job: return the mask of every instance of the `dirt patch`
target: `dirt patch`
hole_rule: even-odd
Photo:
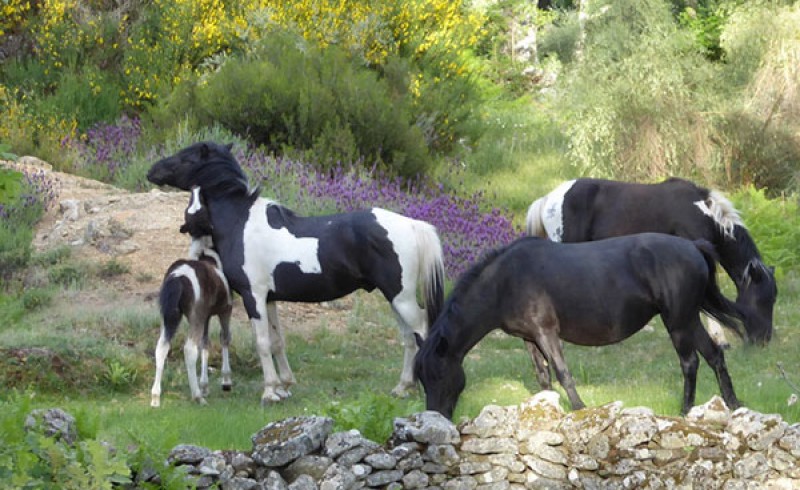
[[[33,244],[38,253],[66,246],[71,249],[71,257],[78,262],[101,266],[114,260],[129,272],[102,279],[93,277],[80,298],[80,307],[102,310],[120,305],[120,298],[125,298],[124,305],[145,308],[156,308],[156,299],[164,273],[172,262],[186,256],[190,239],[179,232],[184,210],[188,203],[189,193],[154,189],[148,192],[134,193],[93,180],[52,170],[50,165],[32,157],[24,157],[15,163],[2,163],[24,171],[43,172],[54,184],[59,192],[54,206],[46,212],[36,229]],[[279,314],[282,324],[288,332],[303,333],[311,331],[323,324],[328,328],[345,330],[353,298],[344,298],[332,304],[279,303]],[[235,307],[235,320],[247,321],[239,299]]]

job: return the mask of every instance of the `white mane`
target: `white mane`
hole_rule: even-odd
[[[745,227],[739,213],[730,201],[721,193],[715,190],[711,190],[707,199],[703,201],[696,201],[694,204],[706,215],[712,218],[718,225],[726,237],[733,238],[734,228],[737,226]]]

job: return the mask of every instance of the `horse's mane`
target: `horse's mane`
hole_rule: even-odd
[[[524,237],[510,244],[493,249],[487,252],[475,263],[461,275],[453,289],[439,316],[440,319],[454,315],[458,315],[460,311],[462,298],[473,284],[480,276],[483,272],[494,260],[520,241],[543,240],[542,238],[530,236]],[[447,332],[438,332],[442,325],[446,325],[450,322],[437,321],[431,326],[430,335],[436,334],[440,335],[447,336]]]
[[[260,186],[251,187],[247,176],[231,152],[230,147],[211,142],[201,142],[192,145],[180,151],[179,156],[183,159],[192,161],[192,173],[191,177],[193,184],[200,186],[206,194],[216,196],[233,194],[260,195]]]

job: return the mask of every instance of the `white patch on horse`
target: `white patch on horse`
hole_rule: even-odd
[[[745,227],[739,213],[728,199],[718,191],[711,190],[707,199],[694,202],[695,205],[700,209],[702,213],[710,217],[715,221],[726,236],[732,239],[734,238],[734,228],[737,226]]]
[[[266,213],[267,207],[275,202],[259,198],[254,202],[243,231],[244,259],[243,270],[252,284],[267,284],[269,290],[275,291],[274,270],[280,263],[295,263],[303,273],[318,274],[322,272],[318,256],[319,240],[315,238],[299,238],[295,236],[286,228],[275,229],[270,226],[267,220]]]
[[[408,229],[409,218],[397,214],[380,208],[372,208],[371,212],[376,218],[379,225],[387,231],[388,238],[394,248],[400,243],[408,242],[414,239],[409,235],[409,227]],[[401,280],[403,287],[407,287],[405,279],[408,275],[407,271],[403,270],[401,265]],[[399,259],[401,250],[394,250]]]
[[[173,271],[170,275],[174,277],[185,277],[189,279],[193,290],[195,301],[201,301],[201,288],[195,270],[190,266],[186,264],[182,264]]]
[[[571,188],[575,184],[575,180],[565,181],[545,197],[546,201],[543,207],[543,211],[542,222],[550,240],[558,242],[562,242],[564,225],[563,214],[563,206],[565,195]]]
[[[186,211],[189,214],[194,214],[201,210],[202,206],[199,193],[200,193],[200,187],[194,187],[191,191],[190,203]]]

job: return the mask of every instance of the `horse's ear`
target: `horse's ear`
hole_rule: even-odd
[[[414,335],[417,347],[420,348],[421,348],[424,340],[420,334],[416,332],[414,332]]]
[[[189,233],[189,230],[186,224],[182,224],[184,225],[181,225],[179,230],[181,234],[182,233]]]
[[[233,147],[233,143],[229,143],[224,146],[226,147],[228,151],[231,151]]]
[[[200,152],[202,157],[204,157],[204,158],[209,156],[210,150],[207,144],[205,143],[203,143],[200,148]]]
[[[747,266],[745,270],[745,276],[748,276],[752,281],[757,282],[762,282],[765,278],[765,268],[764,268],[752,260]]]

